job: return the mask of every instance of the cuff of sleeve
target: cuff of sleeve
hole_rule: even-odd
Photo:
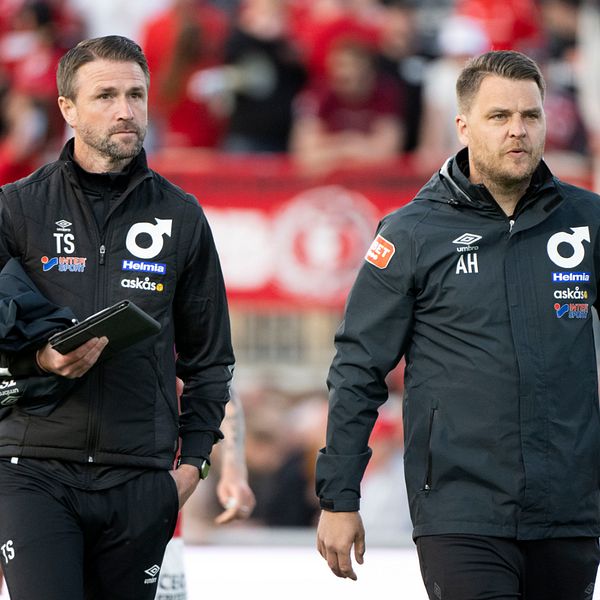
[[[211,453],[215,441],[215,436],[209,432],[196,432],[192,433],[188,432],[182,440],[180,455],[188,457],[200,457],[208,459]]]
[[[324,510],[334,512],[354,512],[360,510],[360,502],[358,498],[352,499],[338,499],[336,500],[324,498],[320,498],[320,507]]]
[[[325,448],[319,451],[317,459],[316,476],[316,490],[322,509],[337,512],[355,511],[360,509],[360,483],[372,453],[369,447],[366,452],[356,455],[342,455],[328,454]]]
[[[37,349],[31,349],[11,356],[9,362],[9,369],[13,377],[28,377],[34,375],[48,375],[48,373],[42,370],[38,365],[36,358]]]

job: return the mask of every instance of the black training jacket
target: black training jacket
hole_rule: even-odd
[[[323,508],[339,511],[359,509],[359,484],[370,455],[368,438],[380,405],[388,398],[384,378],[404,354],[406,361],[403,413],[405,433],[405,474],[415,537],[432,534],[463,533],[528,539],[600,535],[600,421],[591,307],[598,303],[600,200],[595,194],[558,181],[542,162],[512,219],[505,216],[483,186],[472,185],[465,176],[468,152],[464,149],[427,183],[411,203],[384,218],[349,297],[344,320],[336,336],[337,353],[329,373],[330,409],[326,448],[320,452],[317,465],[317,489]]]
[[[130,299],[163,325],[159,334],[141,342],[94,366],[46,417],[32,414],[18,402],[0,421],[0,456],[40,457],[99,464],[165,468],[171,468],[180,435],[184,457],[207,457],[219,436],[234,361],[225,291],[219,262],[208,223],[196,200],[147,167],[144,151],[133,161],[128,187],[111,208],[102,227],[97,225],[90,202],[84,197],[72,164],[72,141],[67,144],[58,161],[45,166],[23,180],[4,186],[0,191],[0,266],[16,256],[39,291],[51,302],[71,308],[79,320],[122,299]],[[176,373],[185,383],[180,417],[175,387]]]

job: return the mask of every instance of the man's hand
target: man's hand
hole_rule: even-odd
[[[108,343],[108,338],[102,337],[100,338],[92,338],[74,350],[64,355],[56,351],[48,344],[38,351],[36,355],[36,359],[39,367],[46,372],[53,373],[71,379],[80,377],[86,373],[97,361],[101,353]]]
[[[176,483],[179,500],[179,508],[181,509],[192,494],[200,481],[200,474],[198,468],[192,465],[185,464],[181,464],[177,469],[170,472]]]
[[[245,467],[242,469],[232,465],[223,465],[220,478],[216,490],[217,495],[221,504],[225,509],[221,514],[216,517],[215,523],[220,525],[228,523],[236,519],[247,519],[254,509],[256,502],[255,497],[247,482],[247,476],[245,472]]]
[[[322,511],[317,529],[317,548],[319,552],[327,562],[330,568],[336,576],[356,580],[357,577],[353,569],[350,554],[353,544],[355,558],[358,564],[363,564],[365,549],[365,532],[359,512],[338,512]]]

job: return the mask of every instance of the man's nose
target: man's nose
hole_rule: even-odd
[[[524,119],[520,115],[516,114],[511,119],[509,132],[511,136],[516,137],[522,137],[526,135],[527,131],[525,125]]]
[[[133,119],[134,113],[130,101],[125,97],[124,97],[120,99],[119,98],[117,115],[119,119],[128,120]]]

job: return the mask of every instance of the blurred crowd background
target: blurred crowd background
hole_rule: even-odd
[[[459,146],[454,131],[456,75],[468,57],[490,49],[518,49],[537,59],[549,84],[545,107],[548,121],[546,159],[557,175],[600,188],[600,0],[267,0],[0,0],[0,184],[25,176],[42,163],[54,159],[68,135],[56,104],[55,69],[60,56],[80,39],[115,33],[138,41],[147,55],[152,77],[149,99],[151,126],[146,145],[153,166],[169,177],[183,160],[186,165],[181,185],[196,181],[194,192],[203,204],[203,191],[232,186],[237,174],[235,165],[223,175],[222,165],[252,159],[252,172],[270,182],[253,194],[277,192],[271,172],[326,191],[304,199],[305,212],[290,211],[276,222],[283,228],[296,226],[295,251],[305,255],[302,264],[328,264],[333,242],[339,255],[354,242],[342,233],[361,227],[360,214],[336,197],[339,182],[335,174],[386,172],[379,182],[393,198],[395,175],[418,186]],[[257,496],[257,507],[250,522],[236,527],[302,528],[314,525],[318,509],[313,491],[314,459],[325,437],[327,367],[333,353],[333,333],[341,317],[349,277],[336,301],[314,302],[315,294],[287,304],[284,295],[275,294],[277,302],[241,301],[232,282],[232,315],[239,373],[235,382],[247,415],[247,458],[251,484]],[[402,482],[401,365],[390,377],[391,394],[371,438],[374,455],[364,479],[362,514],[371,538],[392,540],[411,531]],[[226,198],[209,213],[224,260],[225,279],[247,287],[248,272],[256,273],[273,254],[265,251],[248,270],[228,254],[231,246],[239,246],[245,260],[259,252],[251,244],[259,228],[247,220],[233,232]],[[192,542],[207,539],[217,507],[209,483],[187,509],[183,532]],[[306,278],[322,293],[343,275],[335,271],[293,271],[289,279]],[[326,206],[340,206],[326,217],[338,221],[335,240],[330,228],[314,226]],[[352,276],[366,248],[361,246],[349,270]],[[211,179],[211,165],[220,168],[220,179]],[[245,190],[236,189],[238,214]],[[366,245],[378,218],[368,222]],[[302,239],[313,240],[302,250]],[[269,214],[268,199],[262,211]]]
[[[55,102],[54,70],[61,54],[81,38],[116,33],[136,39],[146,52],[153,77],[150,102],[153,130],[146,147],[150,152],[163,148],[195,148],[228,153],[289,153],[300,167],[313,174],[364,162],[379,163],[409,152],[416,170],[426,175],[458,147],[453,128],[455,75],[467,57],[489,49],[520,49],[539,60],[548,81],[546,108],[550,125],[547,152],[562,155],[562,160],[583,169],[599,150],[598,133],[598,2],[581,0],[184,0],[143,0],[90,2],[86,0],[0,0],[0,183],[20,176],[54,155],[66,135]]]

